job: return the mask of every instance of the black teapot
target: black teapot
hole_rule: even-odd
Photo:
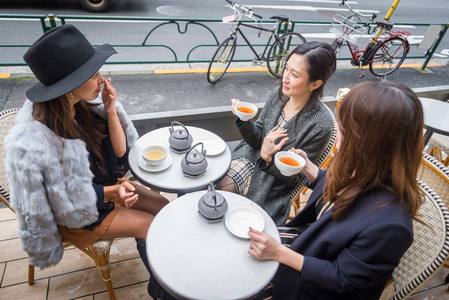
[[[185,126],[181,123],[177,121],[173,121],[171,124],[171,128],[169,128],[170,134],[169,139],[169,143],[171,148],[176,151],[184,151],[189,149],[193,141],[192,137]],[[173,127],[174,125],[178,125],[183,127],[175,130]]]
[[[196,177],[204,174],[207,168],[208,164],[206,157],[206,151],[202,142],[199,142],[192,147],[185,155],[185,156],[181,161],[181,168],[184,174],[188,176]],[[199,145],[201,144],[202,148],[200,152],[194,148]]]
[[[199,199],[198,206],[198,212],[200,216],[208,222],[212,222],[219,221],[223,218],[226,213],[228,209],[228,204],[225,198],[221,194],[216,192],[214,186],[213,182],[211,181],[208,187],[208,192]]]

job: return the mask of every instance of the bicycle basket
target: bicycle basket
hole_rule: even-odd
[[[361,26],[357,23],[341,15],[338,14],[334,16],[333,21],[330,27],[329,32],[336,34],[336,37],[343,39],[353,44],[357,42],[358,38],[364,34],[367,28]]]

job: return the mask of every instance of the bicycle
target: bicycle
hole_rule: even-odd
[[[209,83],[215,83],[223,77],[234,57],[237,44],[237,32],[241,35],[247,44],[255,55],[254,64],[260,64],[266,62],[269,72],[274,76],[280,78],[290,49],[294,49],[297,46],[306,42],[303,36],[297,33],[290,32],[279,36],[277,32],[280,24],[283,22],[287,26],[290,18],[283,16],[272,16],[271,19],[277,20],[273,29],[266,29],[262,27],[262,21],[263,17],[254,13],[250,7],[246,7],[230,1],[224,0],[229,3],[226,7],[230,7],[234,11],[233,22],[229,35],[219,46],[215,52],[210,62],[207,73],[207,79]],[[240,26],[243,26],[259,30],[259,38],[262,30],[271,34],[266,44],[262,54],[258,54],[240,28]],[[260,24],[258,26],[243,23],[242,20],[245,17],[249,18]],[[274,37],[274,43],[270,43]]]
[[[396,0],[384,20],[376,22],[376,26],[370,33],[370,25],[378,15],[374,14],[370,15],[365,15],[353,10],[347,2],[343,0],[340,6],[343,5],[350,10],[353,14],[347,18],[339,14],[335,15],[334,20],[329,31],[337,35],[332,44],[337,55],[345,43],[348,47],[351,54],[351,64],[361,69],[364,66],[369,64],[369,69],[372,74],[378,78],[385,77],[398,69],[405,59],[410,49],[410,46],[407,37],[411,33],[404,31],[390,31],[393,27],[393,23],[389,22],[389,18],[400,0]],[[358,38],[364,34],[368,27],[368,34],[371,34],[371,40],[364,50],[360,50],[356,44]],[[364,77],[364,73],[360,73],[358,77]]]

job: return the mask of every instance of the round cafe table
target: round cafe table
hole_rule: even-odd
[[[143,184],[155,190],[160,191],[179,194],[206,189],[210,181],[217,183],[225,176],[229,168],[231,160],[231,151],[225,142],[217,135],[207,130],[201,128],[190,126],[186,126],[193,139],[192,146],[202,141],[206,144],[204,148],[215,155],[210,155],[206,151],[206,157],[208,164],[205,174],[195,178],[185,176],[181,168],[181,160],[185,157],[186,153],[178,153],[168,149],[171,163],[166,169],[159,171],[149,171],[142,168],[138,163],[142,163],[142,154],[145,148],[151,145],[161,145],[169,149],[169,144],[168,140],[170,135],[169,127],[160,128],[149,132],[139,138],[135,145],[130,150],[128,159],[131,172],[136,179]],[[214,152],[217,146],[222,148]],[[197,146],[199,152],[202,146]]]
[[[248,238],[241,238],[233,234],[228,230],[224,219],[218,222],[208,223],[198,214],[198,201],[207,191],[200,191],[184,195],[173,201],[162,209],[155,217],[147,233],[147,255],[153,274],[162,286],[175,297],[179,299],[212,299],[216,300],[225,299],[248,299],[266,287],[278,269],[279,263],[271,260],[258,260],[254,258],[247,252],[250,242]],[[223,195],[227,201],[229,206],[227,214],[232,214],[233,209],[241,209],[252,208],[262,215],[265,225],[263,230],[280,242],[279,234],[276,226],[267,213],[259,206],[245,197],[232,193],[221,191],[216,191]]]
[[[443,101],[438,100],[424,97],[419,97],[423,109],[424,119],[424,123],[426,128],[426,132],[424,138],[425,145],[428,143],[433,133],[437,133],[445,135],[449,135],[449,104]]]

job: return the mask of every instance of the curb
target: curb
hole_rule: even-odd
[[[107,64],[102,67],[102,74],[107,76],[110,75],[146,75],[150,74],[159,75],[189,74],[202,73],[207,73],[208,67],[203,64],[196,65],[182,64],[151,65],[152,69],[146,65],[130,64],[126,65],[112,64]],[[1,68],[4,73],[0,73],[0,79],[7,79],[13,77],[35,77],[28,66],[21,66],[19,67],[15,67]],[[229,68],[226,72],[233,73],[258,72],[268,72],[268,67],[248,67],[250,64],[242,64],[237,67]],[[429,69],[421,70],[424,60],[416,60],[410,59],[410,63],[403,63],[399,68],[413,68],[421,72],[428,72]],[[337,69],[357,69],[347,60],[337,60]],[[440,67],[448,65],[448,59],[440,59],[427,64],[427,67]],[[362,69],[368,69],[370,66],[363,66]]]

